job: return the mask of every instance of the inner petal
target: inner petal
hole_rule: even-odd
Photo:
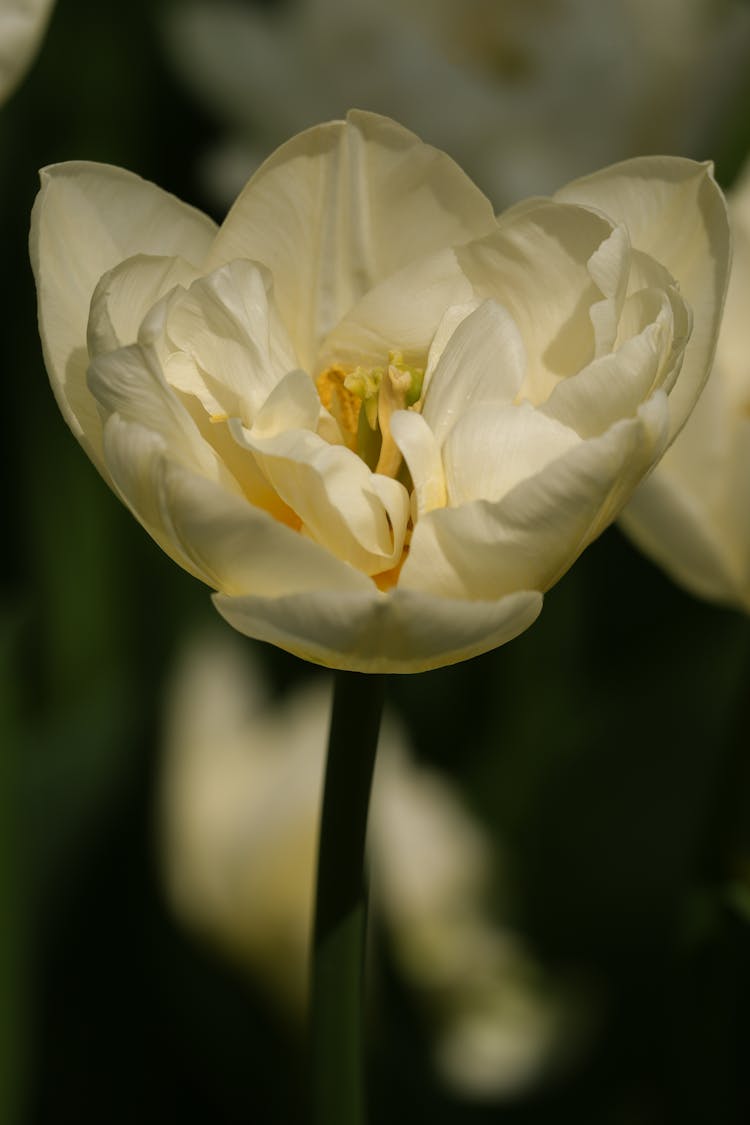
[[[317,434],[307,430],[290,430],[262,439],[235,423],[232,431],[237,441],[253,454],[258,465],[276,493],[301,518],[303,531],[340,558],[368,574],[376,574],[394,567],[402,557],[409,514],[409,499],[405,487],[397,481],[374,475],[357,455],[343,446],[329,444]]]
[[[274,304],[269,274],[252,261],[236,260],[197,280],[186,290],[177,290],[169,301],[157,330],[163,341],[165,369],[173,386],[198,398],[210,414],[219,417],[239,417],[249,426],[269,394],[286,373],[297,366],[294,354]]]

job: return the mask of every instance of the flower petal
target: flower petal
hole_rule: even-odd
[[[266,438],[259,438],[251,431],[235,428],[235,437],[250,451],[277,494],[301,519],[304,531],[339,558],[368,574],[376,574],[397,565],[401,557],[409,511],[408,495],[402,484],[389,478],[378,478],[355,453],[343,446],[330,444],[309,430],[287,430]]]
[[[534,408],[527,400],[518,405],[488,406],[481,402],[462,414],[448,436],[443,449],[443,461],[450,508],[477,500],[498,501],[521,481],[539,472],[551,461],[579,444],[581,440],[574,430]]]
[[[385,363],[391,350],[400,350],[406,362],[423,365],[447,307],[464,306],[473,296],[473,288],[463,272],[452,249],[446,249],[408,265],[369,291],[342,319],[321,345],[318,367],[336,363],[352,366],[376,366]]]
[[[274,303],[271,279],[266,270],[252,262],[236,260],[194,281],[186,293],[177,293],[169,305],[163,328],[173,352],[168,368],[170,381],[185,393],[195,394],[210,412],[241,418],[249,426],[272,390],[285,374],[297,366],[294,354]]]
[[[239,492],[239,486],[208,443],[204,440],[189,413],[165,381],[157,358],[151,349],[136,344],[94,357],[89,370],[89,387],[104,419],[116,414],[124,423],[133,423],[158,435],[162,446],[177,461],[223,484],[228,489]]]
[[[457,250],[458,261],[480,297],[493,299],[507,310],[519,330],[529,362],[522,394],[535,403],[545,400],[559,379],[578,371],[594,357],[596,340],[589,309],[603,297],[589,270],[589,260],[612,233],[613,224],[605,217],[587,208],[538,200],[524,209],[513,210],[509,217],[500,216],[498,231]]]
[[[595,353],[597,357],[611,352],[616,338],[620,314],[627,291],[630,263],[630,241],[624,226],[618,225],[592,255],[587,264],[587,270],[603,295],[603,299],[591,306],[590,313],[595,335]]]
[[[498,502],[480,500],[455,508],[435,509],[417,523],[399,582],[400,587],[427,591],[439,596],[492,600],[518,589],[547,589],[564,573],[584,548],[612,521],[640,478],[646,473],[665,444],[668,424],[667,397],[658,391],[634,418],[619,422],[600,437],[581,442],[550,462],[535,475],[520,482]]]
[[[387,118],[353,110],[345,122],[334,122],[303,132],[277,150],[252,178],[223,223],[210,254],[209,269],[239,256],[266,264],[274,276],[279,307],[290,332],[300,366],[311,370],[321,341],[363,294],[394,271],[440,248],[462,243],[495,227],[492,205],[451,159]]]
[[[620,517],[620,523],[629,536],[647,556],[661,566],[681,585],[701,597],[721,603],[747,604],[742,584],[733,570],[723,545],[723,540],[710,515],[690,490],[671,473],[660,471],[648,478],[647,486],[638,489]]]
[[[542,596],[536,591],[521,591],[495,601],[473,601],[433,597],[418,590],[402,590],[398,587],[385,595],[374,589],[371,593],[327,591],[275,598],[214,596],[214,604],[221,614],[238,632],[276,645],[304,659],[330,667],[361,672],[413,673],[437,668],[464,660],[506,643],[531,626],[541,610]]]
[[[526,362],[524,345],[517,327],[507,310],[492,300],[486,300],[460,322],[441,354],[424,395],[423,413],[440,446],[456,422],[472,405],[493,406],[511,403],[519,391],[525,374]]]
[[[301,371],[291,371],[273,389],[258,412],[252,431],[254,438],[270,438],[291,429],[302,429],[315,430],[320,412],[320,399],[309,375]]]
[[[306,597],[322,591],[343,592],[369,591],[373,584],[366,576],[342,562],[312,540],[285,526],[268,514],[204,478],[185,470],[172,462],[165,465],[161,490],[163,508],[168,517],[172,533],[186,556],[207,576],[204,580],[228,597],[253,595],[263,599],[293,595]]]
[[[574,429],[585,439],[600,434],[620,418],[632,417],[657,386],[669,389],[678,370],[689,331],[689,313],[676,290],[639,290],[627,300],[625,320],[631,321],[639,332],[624,341],[616,351],[596,359],[580,372],[558,384],[540,410]]]
[[[633,247],[645,251],[668,269],[679,284],[681,293],[693,310],[693,332],[685,354],[680,378],[670,398],[671,437],[675,436],[684,424],[710,369],[726,290],[730,256],[729,230],[725,202],[714,180],[711,165],[673,157],[646,157],[626,161],[571,183],[556,194],[556,199],[593,206],[627,227]]]
[[[373,584],[364,575],[334,558],[330,553],[221,485],[177,463],[173,457],[173,447],[166,444],[160,435],[116,414],[109,417],[104,430],[105,453],[115,487],[130,510],[167,554],[204,583],[231,596],[252,594],[262,597],[276,597],[322,590],[353,591],[370,588]]]
[[[414,501],[417,518],[436,507],[443,507],[447,500],[447,491],[440,448],[433,432],[421,414],[408,410],[394,412],[390,419],[391,433],[406,462],[414,487]]]
[[[70,162],[41,170],[41,188],[32,211],[30,254],[37,286],[40,331],[47,369],[55,395],[65,419],[98,468],[103,471],[100,418],[86,384],[86,334],[91,298],[100,277],[122,260],[139,253],[171,257],[179,254],[199,266],[214,236],[215,224],[206,216],[134,174],[113,167],[83,162]]]
[[[136,255],[120,263],[102,277],[95,289],[92,298],[87,330],[87,344],[90,357],[136,343],[143,320],[155,304],[176,286],[188,287],[197,277],[197,270],[182,258]]]

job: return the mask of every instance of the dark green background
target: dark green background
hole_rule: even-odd
[[[163,902],[156,870],[154,807],[160,736],[160,693],[179,643],[196,623],[214,618],[207,592],[164,557],[109,492],[65,428],[50,392],[40,356],[26,238],[39,165],[84,157],[126,166],[208,210],[194,177],[196,156],[219,129],[178,86],[164,60],[158,33],[160,3],[59,0],[43,50],[24,84],[0,112],[0,223],[2,230],[4,537],[0,640],[0,1122],[20,1125],[293,1123],[301,1119],[303,1050],[244,977],[184,934]],[[394,679],[389,687],[421,759],[447,770],[510,857],[513,921],[551,971],[584,983],[596,1000],[597,1019],[578,1063],[538,1093],[512,1103],[477,1108],[451,1100],[435,1079],[421,1015],[380,942],[378,1017],[371,1034],[372,1121],[526,1125],[739,1125],[749,1120],[750,923],[737,883],[750,880],[748,738],[750,731],[750,623],[737,614],[703,605],[678,589],[611,529],[548,596],[539,623],[511,645],[477,660],[423,676]],[[717,141],[718,176],[728,187],[744,155],[750,114],[740,105]],[[278,693],[318,672],[275,650],[255,646]]]

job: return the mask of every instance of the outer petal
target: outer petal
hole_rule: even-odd
[[[620,522],[627,533],[648,557],[664,568],[676,581],[699,596],[722,603],[742,603],[743,596],[727,555],[722,537],[704,508],[684,485],[671,474],[657,471],[649,479],[647,488],[641,486],[622,515]]]
[[[278,597],[292,593],[305,597],[322,590],[353,591],[372,588],[366,576],[334,558],[331,554],[219,484],[177,463],[159,434],[114,415],[107,422],[104,433],[104,446],[116,490],[142,525],[170,557],[209,586],[232,595],[256,594],[262,597]]]
[[[472,601],[434,597],[421,591],[396,588],[389,593],[371,592],[328,591],[276,598],[214,596],[214,604],[225,619],[241,633],[274,644],[309,661],[330,667],[363,672],[411,673],[433,669],[468,659],[510,641],[533,623],[542,608],[542,595],[536,591],[524,590],[495,601]]]
[[[724,199],[713,177],[711,165],[673,157],[647,157],[626,161],[575,181],[558,192],[555,198],[567,202],[577,202],[596,208],[627,228],[633,247],[644,251],[668,268],[693,311],[694,322],[680,377],[670,397],[671,438],[682,428],[707,377],[714,352],[726,290],[730,258],[729,229]]]
[[[126,258],[139,253],[172,257],[180,255],[197,266],[201,263],[214,236],[215,224],[206,216],[132,173],[111,166],[72,161],[47,168],[41,171],[41,187],[32,212],[30,253],[37,286],[40,331],[47,369],[58,404],[71,429],[104,475],[100,418],[86,384],[86,330],[92,293],[102,275]]]
[[[210,254],[209,269],[239,256],[264,263],[274,276],[279,307],[292,337],[301,366],[311,369],[321,341],[363,294],[394,271],[438,249],[465,242],[494,228],[495,220],[490,202],[449,157],[424,143],[390,119],[353,110],[345,122],[334,122],[306,131],[279,148],[254,175],[225,220]]]

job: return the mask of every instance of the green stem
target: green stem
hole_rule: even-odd
[[[364,854],[368,807],[383,704],[385,677],[338,671],[336,676],[321,817],[312,974],[312,1095],[314,1125],[365,1125],[363,1038],[363,977],[367,898],[364,868]]]

